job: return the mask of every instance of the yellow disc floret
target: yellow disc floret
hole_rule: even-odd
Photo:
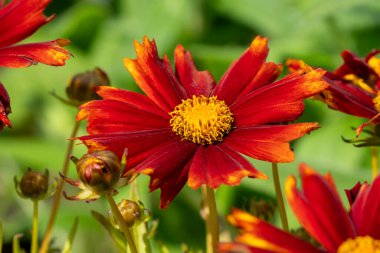
[[[217,96],[209,97],[202,96],[193,96],[192,98],[184,100],[177,106],[174,109],[170,114],[172,117],[170,122],[173,132],[182,137],[181,138],[197,144],[207,145],[222,141],[224,136],[230,132],[234,120],[233,115],[228,107],[223,100],[217,100]]]
[[[336,253],[380,253],[380,240],[376,240],[373,238],[369,236],[359,236],[353,239],[349,239],[343,242],[339,247]]]

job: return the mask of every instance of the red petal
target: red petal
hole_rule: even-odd
[[[267,252],[278,253],[288,252],[295,253],[320,253],[325,252],[287,233],[280,230],[266,222],[259,219],[247,213],[237,209],[233,209],[232,214],[227,217],[231,224],[235,225],[240,229],[240,233],[237,239],[238,242],[249,246],[263,250],[267,250]]]
[[[223,144],[241,153],[256,159],[272,162],[290,162],[294,160],[294,155],[290,148],[289,142],[300,137],[319,127],[316,123],[298,123],[300,124],[284,125],[265,125],[253,127],[239,128],[235,129],[224,139]]]
[[[289,121],[293,120],[299,117],[303,109],[302,100],[321,92],[328,87],[328,83],[321,79],[325,72],[320,70],[313,71],[313,70],[308,73],[300,76],[301,72],[293,73],[282,79],[272,84],[263,87],[248,94],[235,102],[230,108],[238,124],[241,126]]]
[[[255,169],[246,159],[236,152],[222,145],[212,145],[210,146],[200,146],[195,155],[189,171],[189,179],[188,183],[191,188],[195,189],[205,184],[213,188],[218,188],[221,184],[232,185],[238,185],[243,177],[247,176],[264,179],[267,178],[264,174]]]
[[[284,67],[280,64],[276,64],[272,62],[268,62],[263,64],[260,70],[254,78],[239,96],[239,97],[245,95],[250,92],[264,86],[269,84],[275,81],[281,73]]]
[[[266,59],[267,55],[269,51],[267,44],[267,39],[259,36],[257,36],[253,41],[250,46],[237,61],[233,63],[225,73],[214,90],[213,95],[217,96],[219,100],[224,100],[227,104],[231,104],[240,94],[247,86],[257,74],[264,63]]]
[[[0,82],[0,130],[2,130],[4,126],[11,127],[13,127],[12,126],[11,122],[7,116],[10,112],[11,114],[10,100],[9,96],[4,86]]]
[[[101,96],[103,99],[116,100],[132,105],[138,108],[154,114],[160,115],[161,117],[170,119],[169,114],[165,112],[160,108],[148,97],[139,93],[122,89],[117,88],[109,86],[101,86],[97,88],[97,94]]]
[[[354,187],[350,189],[346,189],[345,192],[348,200],[351,206],[354,203],[362,187],[362,185],[359,181]],[[366,184],[365,182],[364,184]]]
[[[367,235],[371,236],[376,239],[380,239],[380,229],[379,231],[380,223],[380,219],[379,215],[380,211],[380,176],[378,176],[371,185],[364,184],[361,188],[355,201],[351,207],[351,215],[356,226],[359,235]]]
[[[187,93],[188,97],[192,97],[193,94],[197,96],[202,95],[209,96],[215,85],[215,82],[211,74],[207,71],[198,71],[195,66],[191,55],[189,51],[186,51],[182,45],[178,45],[175,50],[175,60],[177,76],[181,82]]]
[[[176,105],[180,104],[182,99],[187,97],[185,90],[183,88],[172,72],[173,71],[168,71],[167,64],[160,59],[158,55],[156,45],[154,41],[149,41],[145,36],[142,45],[135,41],[135,48],[137,59],[135,60],[125,58],[124,61],[125,66],[128,70],[144,93],[166,112],[172,111]]]
[[[334,188],[331,188],[331,183],[323,177],[315,173],[311,173],[310,170],[307,172],[300,172],[304,175],[302,182],[302,191],[298,191],[296,188],[296,179],[292,176],[288,177],[285,184],[286,195],[289,203],[298,219],[305,229],[330,252],[336,252],[341,243],[347,239],[355,236],[353,226]],[[299,170],[303,170],[302,165]]]
[[[376,72],[362,59],[357,56],[351,52],[347,50],[344,50],[341,55],[344,61],[344,64],[334,71],[334,74],[340,77],[343,77],[348,74],[354,74],[364,79],[366,79],[372,74],[376,75],[377,76]]]
[[[27,44],[2,48],[0,48],[0,67],[5,67],[16,68],[27,67],[33,64],[41,63],[54,66],[60,66],[65,65],[65,61],[70,58],[70,53],[61,46],[69,45],[69,41],[65,39],[58,39],[53,41],[30,44]]]
[[[161,188],[161,208],[167,207],[175,196],[176,196],[183,187],[187,180],[190,162],[197,148],[196,144],[175,138],[169,142],[163,144],[143,162],[136,167],[136,171],[150,175],[151,179],[150,184],[150,190],[152,191]]]
[[[372,95],[356,86],[349,83],[344,83],[338,80],[330,80],[330,87],[323,93],[325,102],[333,109],[338,110],[342,112],[360,117],[367,118],[372,118],[378,113],[374,106],[373,99],[373,95]]]
[[[128,170],[133,168],[144,160],[156,150],[160,145],[177,137],[173,135],[171,129],[160,129],[158,130],[152,130],[140,131],[125,133],[114,133],[84,136],[80,137],[80,138],[88,148],[90,152],[96,150],[102,150],[106,149],[114,152],[121,158],[126,147],[128,150],[127,170],[124,174],[128,173]]]
[[[126,132],[154,129],[170,128],[169,120],[161,117],[161,116],[148,112],[143,109],[140,109],[132,105],[116,100],[93,100],[81,106],[81,111],[78,113],[77,118],[82,120],[85,115],[88,119],[87,130],[89,134],[114,133],[119,132]]]
[[[32,34],[42,26],[51,20],[54,16],[47,17],[42,13],[51,0],[11,0],[8,5],[4,6],[0,5],[0,48],[3,47],[9,46],[22,40],[28,37]]]

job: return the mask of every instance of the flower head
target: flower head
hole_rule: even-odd
[[[137,59],[125,59],[124,64],[142,90],[146,95],[110,87],[99,87],[98,94],[104,99],[84,104],[77,116],[77,120],[88,119],[87,131],[90,135],[79,138],[86,144],[90,151],[96,149],[110,149],[120,156],[124,147],[128,147],[129,157],[126,173],[130,171],[151,175],[150,187],[151,191],[161,188],[161,207],[166,207],[187,182],[194,189],[204,184],[217,189],[221,184],[238,185],[243,177],[266,178],[264,174],[251,165],[241,154],[269,162],[291,162],[295,158],[288,143],[319,127],[316,123],[282,124],[297,119],[302,113],[304,106],[302,100],[320,92],[329,85],[321,79],[325,72],[321,70],[311,70],[308,74],[301,70],[287,76],[279,81],[275,81],[281,72],[283,66],[265,61],[269,51],[266,38],[257,36],[240,58],[230,66],[217,85],[209,72],[196,70],[191,54],[180,45],[175,48],[175,72],[167,57],[159,58],[155,42],[149,40],[145,37],[142,44],[135,42]]]
[[[341,53],[344,63],[334,71],[326,73],[325,78],[329,81],[330,85],[329,88],[322,92],[320,97],[330,108],[349,114],[364,118],[371,119],[357,129],[357,134],[358,136],[364,127],[372,123],[376,124],[380,123],[379,112],[380,114],[380,60],[377,56],[380,52],[380,50],[375,50],[371,52],[363,59],[360,58],[353,53],[347,50],[346,50]],[[289,60],[288,64],[293,70],[301,68],[298,60]]]
[[[15,44],[30,36],[42,26],[52,20],[54,15],[47,17],[42,13],[51,0],[12,0],[6,5],[4,5],[3,1],[0,1],[0,67],[8,67],[15,68],[26,67],[39,62],[44,64],[56,66],[64,65],[70,54],[70,53],[62,47],[66,45],[70,42],[65,39],[58,39],[53,41],[36,43],[32,44],[16,45]]]
[[[0,131],[5,127],[11,127],[12,125],[8,117],[8,114],[11,113],[10,100],[9,96],[4,86],[0,83]]]
[[[288,201],[300,223],[313,238],[320,243],[323,248],[313,246],[261,220],[242,211],[235,209],[227,219],[240,229],[240,234],[237,238],[237,243],[221,244],[221,252],[238,252],[233,249],[241,248],[249,252],[255,252],[278,253],[283,252],[302,253],[306,252],[311,253],[341,253],[380,252],[380,220],[378,215],[380,210],[380,177],[376,178],[372,185],[364,184],[358,184],[351,190],[346,192],[351,204],[349,212],[345,210],[337,192],[331,175],[322,176],[306,165],[301,163],[300,170],[302,181],[302,189],[297,189],[295,176],[290,176],[287,180],[285,186]]]

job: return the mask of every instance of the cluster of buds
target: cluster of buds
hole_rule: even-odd
[[[16,191],[20,197],[30,199],[34,201],[37,200],[41,200],[52,196],[55,192],[57,185],[57,180],[55,179],[53,183],[49,185],[49,174],[48,169],[43,173],[36,171],[32,171],[29,167],[28,170],[25,172],[20,181],[16,177],[14,178]]]
[[[82,190],[76,196],[68,196],[64,191],[64,195],[67,199],[74,200],[85,200],[88,202],[98,199],[104,192],[111,192],[113,195],[117,192],[115,188],[125,185],[129,182],[129,178],[121,178],[121,168],[126,165],[120,161],[116,154],[111,151],[105,150],[99,150],[86,154],[79,159],[73,156],[71,160],[75,163],[80,181],[67,178],[61,175],[66,182]],[[124,153],[123,157],[125,157]]]

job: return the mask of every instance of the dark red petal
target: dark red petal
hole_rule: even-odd
[[[106,149],[114,152],[121,158],[126,147],[128,150],[127,169],[124,174],[128,173],[128,170],[133,168],[144,160],[156,150],[161,145],[177,137],[173,135],[171,129],[159,129],[157,130],[149,130],[124,133],[114,133],[94,135],[78,137],[88,148],[90,152],[97,150],[102,150]]]
[[[345,192],[348,200],[351,206],[354,203],[359,193],[361,188],[362,188],[362,185],[359,181],[354,187],[350,189],[346,189]],[[364,184],[366,184],[365,182]]]
[[[27,67],[34,64],[41,63],[53,66],[60,66],[65,65],[65,61],[70,58],[70,53],[62,47],[70,43],[65,39],[58,39],[53,41],[30,44],[27,44],[2,48],[0,48],[0,67],[5,67],[16,68]]]
[[[202,95],[209,96],[215,85],[215,82],[211,74],[207,71],[198,71],[195,66],[191,55],[189,51],[186,51],[182,45],[178,45],[175,50],[174,54],[175,56],[176,72],[178,77],[181,82],[187,93],[188,97],[192,97],[193,94],[197,96]]]
[[[222,144],[230,148],[253,158],[270,162],[290,162],[294,160],[294,155],[290,147],[289,142],[300,137],[319,127],[316,123],[298,123],[300,124],[284,125],[267,125],[234,129],[224,140]]]
[[[82,119],[85,115],[88,120],[87,130],[89,134],[113,133],[118,132],[126,132],[124,133],[135,131],[154,129],[170,128],[169,120],[160,116],[136,107],[131,104],[129,104],[116,100],[93,100],[81,106],[81,109],[77,116],[78,119]]]
[[[125,58],[124,61],[125,66],[128,70],[139,86],[144,92],[151,99],[166,112],[169,112],[173,110],[175,106],[181,103],[181,99],[187,98],[186,92],[174,75],[172,71],[168,71],[167,64],[159,58],[156,45],[154,40],[150,41],[145,36],[141,45],[135,40],[135,48],[137,59],[135,60]]]
[[[343,77],[348,74],[354,74],[359,77],[366,79],[372,74],[376,75],[377,76],[376,72],[362,59],[357,56],[353,53],[347,50],[344,50],[341,55],[344,61],[344,64],[334,71],[335,76]]]
[[[0,130],[2,130],[4,126],[11,127],[12,127],[12,125],[8,117],[7,116],[10,112],[11,114],[10,100],[9,96],[4,86],[0,82]]]
[[[380,239],[380,229],[379,231],[380,223],[380,215],[379,217],[380,209],[380,175],[373,181],[372,185],[363,185],[360,190],[357,197],[356,201],[352,204],[351,215],[356,226],[359,235],[367,235],[371,236],[376,239]]]
[[[136,171],[141,173],[150,175],[151,179],[150,184],[150,190],[152,191],[161,188],[161,207],[163,208],[168,206],[173,198],[174,198],[183,187],[187,180],[190,162],[197,148],[196,144],[186,141],[182,141],[178,138],[173,138],[171,141],[160,145],[149,157],[136,167]]]
[[[330,252],[336,252],[341,243],[347,239],[356,235],[352,224],[343,206],[335,189],[331,188],[331,183],[323,177],[308,168],[304,165],[300,165],[301,174],[303,175],[302,186],[302,191],[296,190],[296,179],[292,176],[288,177],[285,184],[286,195],[289,203],[298,219],[305,229]]]
[[[249,84],[259,71],[265,61],[269,51],[267,43],[267,39],[263,37],[257,36],[253,41],[250,46],[237,61],[233,63],[225,73],[214,90],[213,95],[217,96],[219,100],[224,100],[227,104],[231,104],[240,94],[245,88]]]
[[[270,224],[255,217],[247,213],[237,209],[233,209],[232,214],[227,217],[229,222],[240,229],[240,233],[236,240],[238,242],[248,246],[265,250],[268,252],[279,253],[289,252],[294,253],[320,253],[324,252],[306,242],[278,229]]]
[[[189,173],[189,179],[188,183],[191,188],[195,189],[204,184],[208,185],[209,187],[216,188],[222,184],[231,185],[231,186],[239,184],[242,178],[247,176],[265,179],[265,175],[254,168],[248,161],[235,151],[221,145],[212,145],[208,146],[200,146],[194,156]]]
[[[367,118],[372,118],[378,113],[374,106],[373,99],[373,95],[363,90],[356,86],[349,83],[344,83],[339,80],[329,80],[330,86],[323,94],[323,97],[327,105],[331,108],[342,112],[360,117]]]
[[[32,34],[42,26],[51,20],[54,16],[47,17],[42,13],[46,7],[52,0],[12,0],[5,6],[0,5],[0,48],[3,47],[9,46],[22,40],[26,38]]]
[[[240,126],[245,125],[249,125],[262,124],[287,121],[293,120],[300,116],[303,108],[302,101],[304,99],[319,93],[328,87],[328,83],[321,79],[325,72],[320,70],[313,70],[301,76],[302,72],[295,72],[280,80],[272,84],[263,87],[252,92],[238,100],[232,105],[230,107],[234,117]]]
[[[268,62],[263,64],[260,70],[254,78],[247,86],[244,90],[239,96],[242,96],[259,88],[269,84],[275,81],[281,73],[284,67],[280,64],[276,64],[272,62]]]

